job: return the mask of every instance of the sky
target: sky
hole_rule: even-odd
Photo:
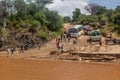
[[[88,14],[88,12],[84,9],[87,4],[92,3],[96,3],[100,5],[104,6],[109,9],[112,8],[113,9],[118,5],[120,5],[120,0],[54,0],[52,4],[46,6],[51,10],[54,10],[58,12],[61,16],[72,16],[72,12],[76,9],[74,8],[79,8],[81,11],[81,13]]]
[[[89,3],[93,2],[91,3],[96,3],[103,6],[106,6],[106,8],[111,9],[112,7],[112,9],[116,8],[117,5],[120,5],[120,0],[89,0]]]

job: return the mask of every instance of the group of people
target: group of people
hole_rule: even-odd
[[[15,47],[10,48],[9,46],[7,49],[7,53],[8,55],[11,54],[9,53],[14,54],[15,48]]]
[[[61,34],[60,37],[56,38],[56,46],[59,51],[63,52],[64,50],[63,40],[65,42],[69,41],[67,42],[70,42],[70,38],[72,37],[68,36],[67,32],[64,31],[64,34]]]
[[[64,32],[65,33],[60,35],[60,39],[61,41],[70,42],[71,38],[70,34],[68,34],[68,33],[64,31]]]
[[[15,47],[9,47],[8,46],[7,51],[8,56],[10,54],[14,54],[14,53],[16,49]],[[20,53],[24,53],[25,47],[24,45],[21,45],[19,48]]]
[[[56,41],[56,46],[59,51],[63,52],[63,48],[64,48],[63,44],[60,38],[57,38]]]
[[[64,52],[65,46],[63,45],[63,41],[69,43],[71,41],[71,37],[69,33],[68,35],[65,31],[64,34],[61,34],[60,37],[56,38],[56,44],[57,50],[62,51],[60,52]],[[76,49],[77,42],[77,38],[73,38],[72,41],[74,49],[75,47]]]
[[[31,40],[29,41],[27,41],[24,43],[23,44],[21,43],[18,48],[20,53],[24,53],[25,50],[29,50],[27,49],[31,46],[30,45],[34,47],[35,46],[37,46],[39,50],[41,47],[39,40],[34,40],[36,41]],[[8,46],[8,48],[6,49],[8,56],[10,54],[14,54],[15,50],[15,47]]]

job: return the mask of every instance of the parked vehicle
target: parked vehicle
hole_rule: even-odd
[[[120,39],[112,38],[106,38],[105,41],[106,44],[120,44]]]
[[[85,25],[83,28],[85,36],[86,35],[90,35],[91,33],[91,29],[89,25]]]
[[[100,41],[101,39],[101,34],[99,30],[93,30],[91,33],[91,35],[90,40],[93,41]]]
[[[78,37],[82,35],[83,33],[83,25],[74,25],[73,27],[68,30],[68,34],[70,34],[70,36],[76,38],[74,37]]]

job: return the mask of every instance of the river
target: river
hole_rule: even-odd
[[[12,58],[0,57],[0,80],[120,80],[120,64],[106,64],[92,63],[74,62],[56,61],[39,60],[25,59],[18,59]]]

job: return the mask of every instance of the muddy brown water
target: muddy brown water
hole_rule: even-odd
[[[105,64],[91,63],[73,62],[55,61],[47,61],[39,60],[21,59],[17,59],[2,57],[0,57],[0,80],[120,80],[120,64]]]

